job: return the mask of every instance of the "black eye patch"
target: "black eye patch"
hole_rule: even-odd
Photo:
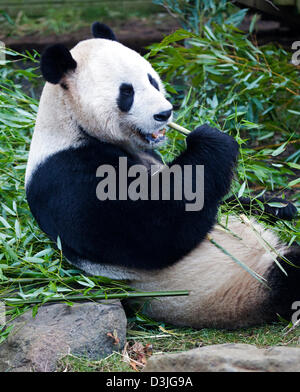
[[[155,87],[159,92],[159,86],[156,80],[149,74],[148,73],[148,77],[149,81],[153,87]]]
[[[117,104],[119,108],[122,112],[128,112],[130,109],[133,103],[134,97],[134,90],[132,84],[122,83],[120,86],[119,91],[119,95],[117,99]]]

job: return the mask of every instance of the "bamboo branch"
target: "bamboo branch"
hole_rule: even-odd
[[[168,123],[168,126],[174,129],[187,136],[191,131],[190,131],[187,129],[173,122],[169,122],[171,123]]]
[[[185,295],[189,295],[189,292],[186,290],[177,290],[177,291],[143,292],[133,292],[114,294],[108,294],[82,295],[75,295],[63,297],[51,297],[44,299],[32,299],[26,300],[15,298],[6,298],[0,297],[1,301],[3,301],[8,305],[38,304],[40,303],[43,304],[50,302],[75,301],[98,300],[122,299],[124,298],[147,297],[177,296]]]
[[[286,142],[281,142],[283,143],[279,143],[267,145],[261,146],[253,147],[253,151],[254,150],[258,151],[257,150],[273,148],[278,147],[284,144]],[[287,142],[287,144],[300,143],[300,139],[295,139],[297,140],[292,140]]]

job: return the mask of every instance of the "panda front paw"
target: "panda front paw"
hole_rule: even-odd
[[[265,211],[266,213],[275,217],[282,220],[291,220],[295,218],[297,214],[297,208],[292,203],[280,198],[270,198],[265,205]],[[278,206],[277,207],[274,203],[278,204]]]
[[[188,149],[194,149],[196,145],[202,148],[208,147],[206,148],[213,156],[220,152],[227,161],[235,161],[237,158],[239,150],[239,146],[233,137],[225,133],[220,131],[216,128],[213,128],[206,124],[205,124],[196,128],[188,135],[186,140]]]

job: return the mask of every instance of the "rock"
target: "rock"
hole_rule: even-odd
[[[0,371],[54,371],[58,359],[70,353],[79,356],[84,356],[91,360],[96,360],[123,348],[126,338],[126,330],[127,320],[122,306],[119,301],[104,301],[100,302],[75,303],[72,307],[65,304],[49,304],[40,307],[34,319],[30,310],[13,321],[14,327],[7,340],[0,345]]]
[[[219,345],[214,345],[193,349],[186,352],[153,356],[149,359],[144,371],[149,372],[245,372],[300,372],[300,348],[292,347],[278,346],[266,349],[260,349],[253,345],[243,344],[221,344]]]

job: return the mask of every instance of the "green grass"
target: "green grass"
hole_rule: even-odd
[[[149,338],[146,336],[142,338],[142,341],[153,344],[154,348],[157,352],[167,352],[182,351],[206,345],[229,343],[241,343],[254,344],[260,347],[266,347],[276,345],[292,345],[299,344],[300,330],[297,329],[286,336],[283,336],[286,323],[279,322],[272,325],[266,325],[259,327],[255,327],[244,329],[240,329],[233,331],[214,329],[193,330],[185,328],[172,328],[171,331],[170,337],[158,338]],[[154,331],[152,331],[147,333],[153,336]],[[141,337],[137,335],[136,339],[141,339]],[[170,330],[166,327],[166,331]],[[133,331],[131,336],[135,334]]]
[[[134,372],[134,370],[128,363],[124,362],[122,355],[116,352],[109,356],[100,360],[96,361],[91,361],[84,358],[80,358],[75,356],[70,355],[63,358],[58,362],[56,371],[59,372]]]
[[[164,353],[176,353],[208,345],[230,343],[236,343],[253,344],[260,348],[265,348],[277,345],[292,346],[299,346],[300,342],[300,329],[296,329],[288,334],[284,336],[286,329],[286,323],[280,322],[273,324],[232,331],[209,329],[195,330],[188,328],[176,328],[171,326],[165,327],[163,331],[159,330],[159,326],[155,329],[146,329],[135,324],[129,325],[127,340],[131,347],[136,341],[140,343],[144,346],[148,344],[152,345],[153,355],[158,355]],[[57,371],[78,372],[102,371],[107,372],[135,371],[128,362],[124,362],[124,356],[120,353],[113,353],[112,355],[98,361],[92,361],[74,356],[66,356],[60,360],[57,367]]]
[[[20,37],[34,34],[42,36],[46,36],[50,34],[59,34],[71,33],[85,27],[90,27],[91,23],[97,20],[107,23],[113,23],[115,28],[125,21],[136,19],[147,18],[147,21],[154,22],[157,18],[157,13],[160,8],[148,3],[142,7],[125,9],[122,3],[113,2],[112,6],[102,5],[95,7],[82,7],[78,8],[70,7],[68,8],[64,7],[45,9],[39,14],[35,15],[27,14],[26,9],[20,10],[16,15],[8,11],[0,10],[0,21],[1,27],[0,38],[13,37]]]

